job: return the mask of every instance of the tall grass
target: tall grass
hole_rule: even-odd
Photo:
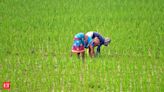
[[[1,0],[0,3],[0,84],[6,81],[11,81],[11,91],[16,92],[38,92],[42,91],[45,92],[50,91],[54,92],[63,91],[67,92],[70,91],[95,91],[114,92],[123,91],[128,92],[135,91],[162,92],[163,90],[163,75],[164,45],[163,41],[164,37],[163,26],[164,5],[162,0],[144,0],[140,1],[136,0],[107,0],[59,0],[61,1],[53,0]],[[70,58],[69,55],[74,35],[79,32],[87,32],[89,31],[96,31],[100,33],[105,37],[110,37],[112,40],[111,44],[107,47],[101,47],[101,56],[91,59],[86,53],[86,64],[82,64],[81,60],[77,59],[76,56]],[[1,86],[0,91],[5,91]]]

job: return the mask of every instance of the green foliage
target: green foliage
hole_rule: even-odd
[[[160,92],[164,91],[163,86],[164,56],[164,25],[163,19],[164,13],[164,4],[163,0],[90,0],[1,0],[0,3],[0,85],[6,81],[11,81],[11,91],[14,92],[56,92],[60,91],[69,92],[93,92],[97,91],[110,92],[126,91],[133,92]],[[95,58],[91,59],[87,53],[86,55],[85,64],[74,55],[71,59],[69,56],[74,35],[79,32],[87,32],[89,31],[97,31],[105,37],[109,37],[113,40],[108,47],[102,46],[101,51],[101,55]],[[5,91],[1,86],[0,91]]]

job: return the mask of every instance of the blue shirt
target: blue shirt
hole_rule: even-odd
[[[88,48],[90,46],[88,45],[94,46],[94,45],[93,41],[91,37],[88,37],[87,41],[85,43],[85,48]]]
[[[77,34],[76,34],[74,38],[75,38],[79,39],[80,43],[82,43],[84,46],[84,37],[85,37],[84,33],[79,33]]]

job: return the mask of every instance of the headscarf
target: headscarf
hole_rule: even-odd
[[[107,46],[108,46],[108,45],[111,41],[111,39],[109,38],[105,38],[104,45]]]

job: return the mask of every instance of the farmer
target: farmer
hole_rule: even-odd
[[[95,39],[97,37],[99,39],[100,43],[99,42],[97,49],[96,54],[97,56],[100,52],[100,49],[102,45],[107,46],[108,46],[108,45],[111,41],[111,39],[109,38],[105,38],[97,32],[87,32],[86,34],[87,36],[93,38],[91,39]]]
[[[79,33],[74,36],[74,40],[72,48],[71,55],[72,57],[72,53],[78,54],[77,55],[80,59],[80,54],[81,54],[83,62],[84,62],[85,53],[85,49],[83,48],[89,48],[89,54],[92,58],[94,55],[94,47],[98,45],[99,44],[99,40],[95,38],[96,39],[91,40],[93,39],[90,37],[89,37],[83,33]]]
[[[79,59],[80,57],[80,53],[82,57],[83,62],[84,61],[84,57],[85,51],[84,46],[85,34],[83,33],[79,33],[74,36],[74,40],[72,48],[71,55],[72,57],[72,53],[78,54],[77,55]]]

